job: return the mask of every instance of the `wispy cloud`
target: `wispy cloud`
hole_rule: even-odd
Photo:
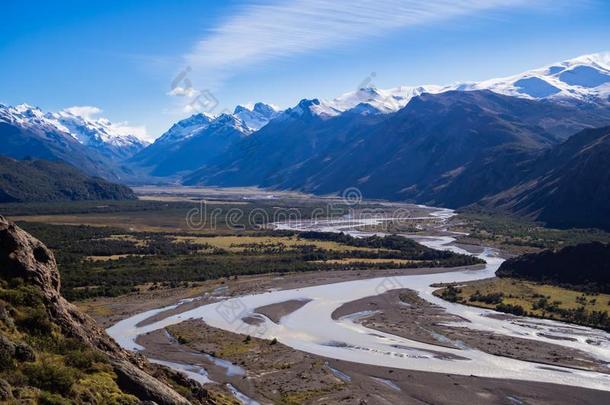
[[[501,8],[539,5],[547,0],[358,0],[299,0],[295,1],[278,1],[270,5],[257,4],[244,7],[219,26],[213,29],[209,35],[200,41],[186,58],[186,63],[193,68],[193,73],[198,76],[217,80],[251,64],[274,58],[286,57],[345,44],[359,39],[383,35],[397,28],[426,24],[445,19]]]
[[[93,106],[72,106],[63,110],[73,115],[81,117],[85,119],[90,120],[94,119],[94,117],[102,112],[100,108]]]

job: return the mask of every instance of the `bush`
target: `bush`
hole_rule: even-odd
[[[42,390],[65,395],[69,394],[73,385],[78,381],[78,375],[75,370],[64,366],[63,364],[45,360],[40,363],[29,364],[24,367],[24,371],[28,379],[29,384]]]
[[[444,299],[451,302],[457,302],[459,298],[459,294],[461,293],[461,289],[457,288],[453,285],[449,285],[442,291],[441,296]]]
[[[500,304],[496,305],[495,309],[500,312],[509,313],[514,315],[521,316],[525,315],[526,313],[525,309],[522,306],[518,305],[500,303]]]
[[[478,302],[482,302],[488,304],[500,304],[503,300],[504,296],[502,292],[486,294],[481,294],[478,289],[469,299],[469,301],[474,302],[474,301]]]
[[[33,307],[41,305],[43,302],[41,292],[39,289],[33,286],[20,285],[9,289],[0,289],[0,299],[1,299],[15,306],[24,306]]]
[[[15,347],[14,343],[4,336],[0,335],[0,371],[12,369],[14,367],[14,363]]]
[[[81,351],[73,351],[68,353],[65,357],[65,361],[67,365],[81,370],[90,370],[95,363],[106,363],[106,357],[102,353],[92,350],[83,350]]]
[[[35,307],[31,308],[24,308],[17,318],[15,323],[20,327],[33,335],[42,336],[49,334],[53,328],[53,324],[49,319],[44,307]]]
[[[71,402],[59,395],[50,393],[42,390],[38,399],[40,405],[67,405],[71,404]]]
[[[34,350],[28,344],[24,342],[20,342],[15,345],[15,357],[18,361],[25,362],[32,362],[36,360],[36,356]]]

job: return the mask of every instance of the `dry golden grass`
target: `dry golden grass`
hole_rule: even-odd
[[[548,303],[561,302],[556,306],[566,309],[574,309],[583,306],[589,311],[606,311],[610,312],[610,295],[606,294],[585,294],[580,292],[546,284],[542,284],[508,278],[494,278],[494,279],[473,283],[460,287],[462,291],[460,297],[469,297],[478,290],[481,294],[486,294],[502,292],[504,294],[503,303],[508,304],[519,305],[535,315],[542,316],[542,310],[538,309],[536,310],[532,309],[532,305],[539,300],[541,296],[547,297]],[[487,304],[480,302],[472,302],[473,305],[490,308],[495,308],[494,304]],[[584,298],[586,303],[582,304]]]
[[[337,264],[352,264],[356,263],[377,264],[392,263],[396,264],[405,265],[413,263],[418,262],[417,260],[391,259],[381,258],[342,258],[344,259],[326,260],[315,261],[316,263]]]
[[[78,309],[92,317],[107,317],[113,315],[113,310],[111,307],[107,306],[102,302],[98,302],[95,300],[89,300],[85,301],[81,301],[74,304],[78,307]]]
[[[336,242],[328,241],[321,241],[300,239],[296,236],[288,237],[248,236],[219,236],[209,237],[187,236],[176,236],[174,239],[178,242],[187,242],[195,244],[199,244],[203,246],[207,244],[212,246],[234,252],[241,252],[250,245],[255,244],[261,244],[270,247],[282,244],[287,248],[292,248],[298,246],[313,245],[322,249],[340,252],[361,251],[376,251],[376,249],[366,248],[362,248],[340,244]]]
[[[47,215],[17,216],[10,217],[14,221],[21,221],[45,223],[55,225],[84,225],[100,227],[119,227],[130,231],[151,232],[169,232],[179,230],[187,229],[183,218],[180,222],[176,219],[171,219],[168,221],[163,221],[159,220],[157,225],[148,225],[146,219],[134,216],[130,218],[129,213],[119,214],[120,215],[102,214]]]
[[[102,262],[106,261],[117,260],[123,258],[134,256],[141,257],[145,255],[120,254],[117,255],[103,256],[87,256],[86,259],[89,260],[96,262]]]

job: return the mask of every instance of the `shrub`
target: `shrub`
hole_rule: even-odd
[[[0,335],[0,370],[6,370],[14,368],[14,363],[15,347],[14,343],[4,336]]]
[[[521,316],[525,315],[526,313],[525,309],[522,306],[518,305],[500,303],[500,304],[496,305],[495,309],[500,312],[509,313],[514,315]]]
[[[95,363],[102,363],[106,362],[106,357],[102,353],[92,350],[83,350],[81,351],[73,351],[68,353],[65,357],[65,361],[67,365],[81,370],[87,370],[92,368]]]
[[[15,357],[18,361],[25,362],[32,362],[36,360],[36,356],[34,350],[28,344],[24,342],[20,342],[15,345]]]
[[[16,323],[19,327],[24,329],[33,335],[42,336],[46,335],[53,329],[53,325],[43,307],[35,307],[31,308],[24,308],[17,318]]]
[[[470,297],[469,301],[474,302],[474,301],[481,302],[489,304],[498,304],[502,302],[504,295],[502,292],[485,294],[481,294],[479,290],[478,290]]]
[[[461,293],[461,289],[457,288],[453,285],[449,285],[442,291],[441,296],[444,299],[451,302],[457,302],[459,298],[459,294]]]
[[[42,390],[38,399],[38,403],[41,405],[67,405],[71,404],[71,402],[59,395],[50,393]]]
[[[28,379],[29,384],[42,390],[65,395],[69,394],[73,385],[78,381],[78,375],[75,370],[64,366],[63,364],[56,362],[51,363],[49,360],[45,360],[40,363],[27,364],[23,369]]]

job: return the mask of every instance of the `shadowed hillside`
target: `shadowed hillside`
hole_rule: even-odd
[[[72,166],[63,163],[43,160],[26,160],[20,161],[0,156],[0,202],[43,202],[77,200],[129,200],[137,198],[131,189],[123,185],[113,183],[97,177],[91,177]]]

